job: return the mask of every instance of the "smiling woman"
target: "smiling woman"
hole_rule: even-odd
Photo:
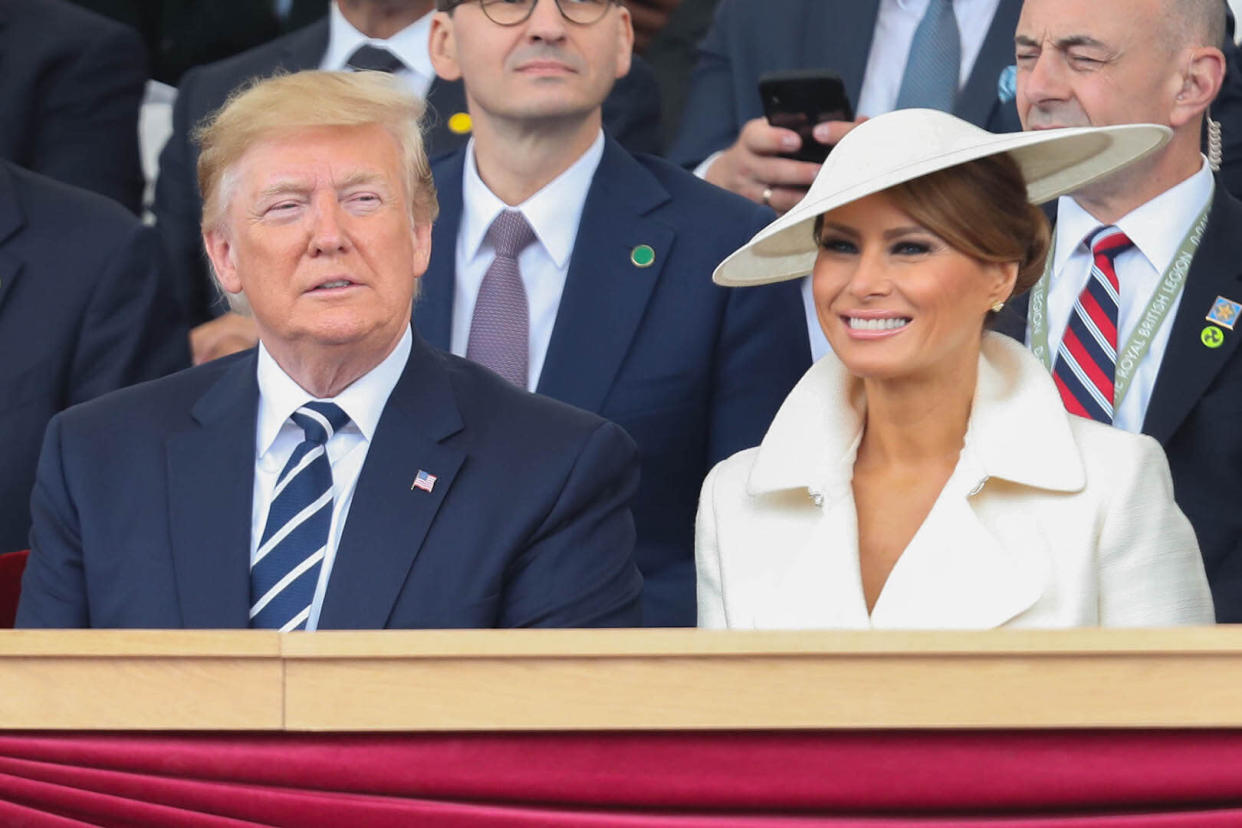
[[[867,121],[837,145],[804,200],[720,264],[714,279],[724,285],[761,284],[811,273],[815,306],[833,353],[814,365],[786,400],[761,445],[721,462],[703,483],[696,542],[700,626],[980,628],[999,626],[1160,625],[1212,623],[1212,604],[1193,531],[1173,501],[1167,463],[1155,441],[1067,414],[1057,387],[1042,366],[1017,343],[984,330],[986,318],[1038,279],[1048,244],[1048,223],[1033,204],[1076,189],[1152,152],[1168,140],[1168,130],[1148,125],[992,135],[938,111],[902,110]]]

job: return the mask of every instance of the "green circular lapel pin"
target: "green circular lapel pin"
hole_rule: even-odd
[[[630,255],[630,259],[633,265],[640,268],[650,267],[655,261],[656,257],[654,249],[650,245],[644,244],[640,244],[633,248]]]
[[[1204,328],[1201,333],[1201,340],[1204,345],[1212,350],[1218,348],[1224,343],[1224,335],[1220,328],[1213,325],[1209,325]]]

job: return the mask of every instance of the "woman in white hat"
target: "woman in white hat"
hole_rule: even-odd
[[[907,109],[871,119],[837,145],[804,200],[722,263],[713,278],[725,286],[759,284],[811,274],[815,308],[833,353],[816,363],[788,396],[761,445],[718,464],[703,485],[696,536],[699,626],[746,628],[959,628],[1211,624],[1215,618],[1193,529],[1175,504],[1166,459],[1155,440],[1067,414],[1049,372],[1017,342],[984,330],[987,318],[1039,278],[1048,244],[1048,223],[1034,204],[1083,187],[1166,143],[1169,131],[1145,124],[994,136],[941,112]]]

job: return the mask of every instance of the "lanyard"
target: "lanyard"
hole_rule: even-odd
[[[1114,410],[1119,409],[1137,369],[1148,352],[1153,338],[1159,330],[1175,301],[1182,291],[1193,258],[1200,244],[1207,222],[1213,198],[1210,193],[1208,201],[1180,244],[1177,252],[1162,276],[1137,325],[1123,348],[1118,351],[1115,366],[1114,395]],[[1048,343],[1047,301],[1056,242],[1053,236],[1043,274],[1031,291],[1028,315],[1031,328],[1031,349],[1048,370],[1052,370],[1053,358]]]

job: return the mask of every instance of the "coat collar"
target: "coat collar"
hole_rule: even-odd
[[[991,476],[1030,487],[1074,493],[1085,486],[1085,471],[1057,390],[1042,365],[1019,344],[999,334],[985,333],[981,350],[977,386],[963,451],[963,461],[977,468],[981,483]],[[864,406],[860,381],[850,375],[842,363],[830,354],[813,365],[783,403],[762,443],[749,476],[747,490],[753,495],[800,487],[830,500],[849,491],[855,456],[862,431]],[[807,434],[820,436],[814,445],[807,445]]]

